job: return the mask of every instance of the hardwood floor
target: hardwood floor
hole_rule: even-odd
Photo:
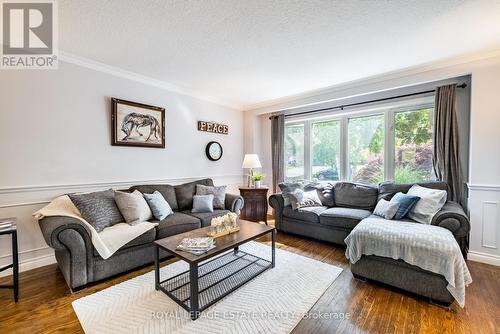
[[[313,307],[310,312],[333,313],[333,319],[303,319],[294,330],[293,334],[314,333],[487,333],[500,333],[500,268],[470,261],[468,265],[474,281],[466,290],[466,307],[462,310],[455,302],[450,310],[430,304],[426,301],[373,283],[360,281],[353,278],[341,247],[330,244],[302,238],[278,232],[277,244],[279,248],[334,265],[345,269]],[[154,268],[150,266],[94,285],[72,295],[56,265],[51,265],[26,272],[20,274],[20,300],[17,304],[13,302],[12,290],[0,290],[0,333],[81,333],[82,329],[71,305],[72,301],[145,273]],[[269,245],[271,240],[263,238],[258,240]],[[8,278],[1,278],[0,284],[8,283]]]

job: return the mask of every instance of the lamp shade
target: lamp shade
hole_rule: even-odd
[[[242,168],[260,168],[262,167],[258,156],[257,154],[246,154],[243,161]]]

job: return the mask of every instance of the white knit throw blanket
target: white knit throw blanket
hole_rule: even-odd
[[[158,224],[145,221],[134,225],[130,225],[125,223],[119,223],[109,227],[98,233],[93,226],[83,219],[79,211],[67,195],[63,195],[55,199],[46,206],[33,214],[34,217],[39,220],[45,217],[54,216],[63,216],[75,218],[82,222],[91,235],[91,240],[93,245],[99,254],[104,260],[111,256],[120,248],[137,237],[158,225]]]
[[[388,220],[372,216],[363,220],[356,226],[345,240],[347,246],[346,256],[352,263],[356,263],[363,255],[373,255],[395,259],[401,259],[407,263],[444,276],[448,283],[447,289],[462,308],[465,303],[465,287],[471,283],[472,279],[458,244],[450,231],[442,227],[403,221]]]

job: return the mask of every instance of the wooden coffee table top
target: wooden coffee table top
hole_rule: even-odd
[[[206,227],[194,230],[171,236],[155,241],[155,244],[179,258],[189,263],[198,263],[226,251],[271,232],[275,228],[270,226],[264,225],[257,223],[243,220],[239,220],[238,224],[241,229],[237,232],[214,239],[216,244],[215,248],[201,255],[195,255],[188,252],[177,250],[176,248],[181,242],[183,238],[208,237],[207,233],[211,227]]]

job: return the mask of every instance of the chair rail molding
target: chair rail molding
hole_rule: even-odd
[[[54,198],[62,194],[74,192],[86,192],[102,190],[111,188],[114,189],[121,189],[128,188],[134,185],[141,184],[179,184],[205,178],[212,178],[216,183],[221,182],[226,183],[230,186],[239,185],[244,179],[244,174],[236,174],[181,177],[142,180],[131,180],[107,182],[82,183],[74,184],[42,185],[11,187],[0,187],[0,208],[32,205],[49,203]]]
[[[478,184],[474,184],[468,183],[467,185],[470,191],[471,190],[475,190],[492,191],[500,191],[500,185],[496,185]]]

